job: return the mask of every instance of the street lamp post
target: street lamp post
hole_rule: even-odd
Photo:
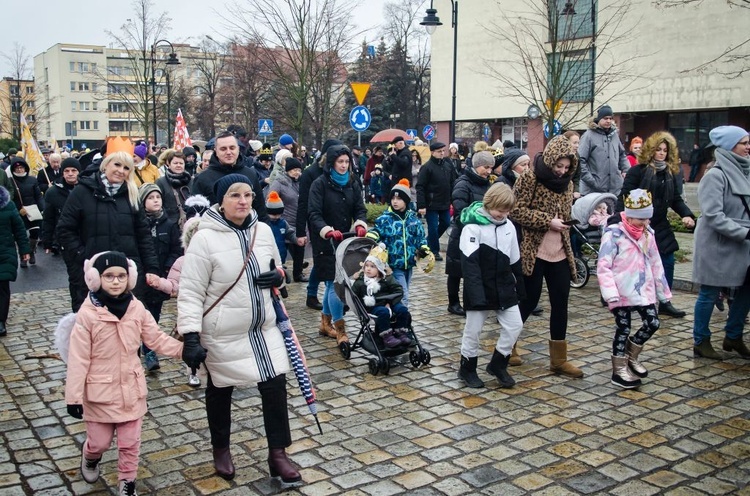
[[[155,69],[156,61],[156,48],[161,42],[169,46],[171,50],[168,60],[165,62],[166,66],[180,65],[180,62],[175,52],[174,47],[169,41],[163,39],[155,42],[151,47],[151,78],[150,82],[152,93],[153,130],[154,140],[154,145],[156,145],[158,141],[157,132],[157,123],[156,114],[157,110],[156,97],[156,73]],[[167,137],[169,134],[169,124],[171,116],[167,115]],[[167,104],[167,110],[169,115],[169,100],[170,96],[168,87]]]
[[[453,55],[452,78],[452,102],[450,132],[450,142],[455,144],[456,122],[456,92],[457,70],[457,51],[458,11],[458,0],[451,0],[452,14],[451,26],[453,29]],[[436,28],[442,24],[433,5],[433,0],[431,0],[430,8],[426,10],[426,15],[420,25],[425,26],[427,33],[432,35]]]

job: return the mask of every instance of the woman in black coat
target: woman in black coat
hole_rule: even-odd
[[[41,232],[42,221],[41,219],[30,221],[27,216],[27,212],[24,206],[36,205],[41,213],[44,209],[44,203],[42,195],[37,179],[29,174],[30,168],[28,164],[24,159],[18,158],[14,158],[11,163],[10,167],[12,175],[12,179],[17,189],[17,194],[12,198],[24,222],[25,227],[27,231],[31,248],[31,254],[27,265],[27,261],[23,259],[20,262],[20,267],[25,268],[36,263],[35,254],[36,249]]]
[[[342,145],[329,147],[326,153],[326,161],[322,175],[313,182],[309,190],[308,212],[314,262],[319,280],[324,281],[326,286],[323,301],[323,307],[321,317],[320,334],[336,338],[338,344],[348,341],[343,316],[343,304],[336,295],[333,286],[335,271],[335,252],[334,243],[340,243],[343,239],[343,232],[353,229],[359,237],[365,236],[367,230],[366,213],[360,184],[351,172],[352,159],[349,149]]]
[[[163,208],[169,219],[181,228],[185,224],[186,217],[183,209],[183,205],[186,199],[191,196],[192,176],[186,171],[185,158],[182,152],[169,149],[164,154],[166,168],[165,175],[156,180],[156,184],[162,192]]]
[[[679,246],[667,216],[669,207],[679,215],[685,227],[692,229],[695,225],[695,216],[682,198],[684,181],[680,165],[679,152],[675,138],[664,130],[651,135],[643,145],[639,158],[639,164],[630,168],[627,173],[617,203],[616,210],[621,213],[624,209],[623,198],[630,194],[631,190],[641,188],[651,193],[654,210],[649,226],[654,229],[657,246],[662,262],[669,287],[671,288],[673,283],[675,260],[674,253],[678,250]],[[676,309],[670,301],[660,302],[659,313],[679,318],[684,317],[686,312]]]
[[[482,201],[484,195],[490,186],[489,176],[495,162],[491,153],[487,151],[475,153],[471,166],[466,168],[465,172],[457,179],[452,191],[453,220],[446,255],[446,263],[445,272],[448,276],[447,280],[448,298],[448,313],[464,316],[465,312],[460,304],[459,297],[460,282],[462,277],[461,260],[461,252],[459,246],[462,227],[460,216],[462,210],[477,201]]]
[[[134,292],[139,298],[145,288],[145,276],[158,277],[159,268],[149,227],[144,214],[138,203],[138,191],[133,180],[132,172],[134,167],[132,156],[123,150],[107,154],[100,164],[99,173],[79,179],[79,184],[70,194],[58,222],[57,231],[68,273],[72,308],[75,313],[88,296],[88,289],[84,281],[83,264],[85,260],[102,251],[120,251],[135,262],[138,269],[138,282]]]

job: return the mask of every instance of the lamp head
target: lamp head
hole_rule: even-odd
[[[170,53],[169,56],[168,60],[166,61],[166,65],[180,65],[181,63],[178,58],[176,53]]]
[[[429,8],[425,10],[427,14],[420,23],[420,25],[423,25],[428,33],[429,35],[433,34],[437,26],[441,26],[442,23],[437,15],[437,10],[433,8]]]

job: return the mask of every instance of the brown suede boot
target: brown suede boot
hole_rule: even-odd
[[[340,319],[333,323],[336,332],[337,346],[344,342],[348,342],[349,341],[348,337],[346,333],[345,324],[345,319]]]
[[[567,361],[567,342],[564,340],[549,340],[550,360],[550,370],[557,374],[561,374],[573,378],[579,378],[583,377],[583,372],[578,368]]]
[[[321,321],[319,327],[319,335],[335,338],[337,337],[337,331],[333,328],[332,323],[332,319],[330,315],[326,315],[321,313]]]
[[[513,348],[512,349],[509,361],[509,365],[512,366],[518,366],[523,364],[523,361],[519,355],[517,351],[517,344],[514,344]]]

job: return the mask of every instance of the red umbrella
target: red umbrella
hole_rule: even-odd
[[[382,130],[377,133],[371,138],[370,143],[386,142],[390,143],[393,139],[399,136],[403,137],[405,141],[408,139],[408,135],[405,131],[395,128],[391,128],[389,129]]]

